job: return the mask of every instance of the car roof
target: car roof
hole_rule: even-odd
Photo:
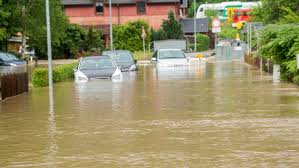
[[[130,51],[126,50],[106,50],[108,51],[103,51],[103,53],[119,53],[123,52],[124,53],[125,52],[130,53]]]
[[[90,56],[82,57],[82,59],[106,59],[104,58],[108,59],[106,58],[111,59],[113,59],[109,56],[105,55],[100,55],[102,56]]]
[[[180,49],[158,49],[158,51],[163,51],[174,50],[178,50],[183,51]]]

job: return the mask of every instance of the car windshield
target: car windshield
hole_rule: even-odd
[[[107,52],[106,55],[112,56],[116,63],[129,62],[133,62],[133,60],[131,54],[127,52]],[[106,53],[102,54],[105,55],[105,54]]]
[[[11,54],[7,53],[0,53],[0,59],[2,59],[4,61],[19,61],[19,59],[15,56]]]
[[[82,70],[95,70],[104,69],[115,68],[115,64],[113,62],[111,58],[85,58],[87,59],[82,59],[82,61],[81,61],[79,69]]]
[[[185,56],[181,50],[163,50],[159,51],[159,59],[172,59],[181,58],[185,58]]]

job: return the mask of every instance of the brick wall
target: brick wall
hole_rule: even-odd
[[[146,15],[138,15],[137,12],[136,5],[127,5],[113,6],[112,10],[113,16],[113,24],[123,24],[129,21],[132,21],[140,19],[145,20],[151,27],[155,29],[159,29],[160,25],[162,24],[163,20],[167,19],[168,14],[171,9],[176,15],[178,18],[179,12],[179,4],[146,4]],[[76,23],[82,25],[109,25],[109,6],[105,6],[103,15],[97,15],[94,6],[80,6],[82,7],[74,6],[66,6],[65,9],[65,13],[69,18],[72,23]]]

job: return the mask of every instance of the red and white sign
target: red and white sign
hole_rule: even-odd
[[[212,32],[215,33],[220,33],[221,31],[221,26],[220,28],[221,24],[221,23],[219,19],[217,18],[216,18],[212,20]]]

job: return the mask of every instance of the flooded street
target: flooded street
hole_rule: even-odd
[[[0,168],[37,168],[41,167],[58,168],[85,168],[144,167],[148,168],[157,167],[174,168],[223,167],[299,167],[299,89],[296,85],[285,83],[273,84],[271,76],[261,72],[241,63],[225,63],[200,63],[186,68],[173,67],[155,68],[151,66],[140,66],[137,73],[133,72],[124,74],[124,81],[113,83],[109,80],[96,80],[81,84],[77,84],[72,81],[54,85],[54,99],[53,106],[49,106],[49,93],[48,88],[34,88],[28,93],[5,101],[0,104]]]

